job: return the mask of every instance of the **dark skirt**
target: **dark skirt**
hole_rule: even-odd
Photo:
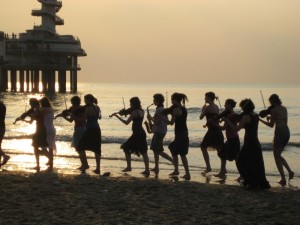
[[[86,129],[78,143],[78,151],[83,151],[88,150],[101,154],[101,131],[99,127],[94,127],[90,128],[86,128]]]
[[[153,135],[151,143],[150,149],[157,153],[163,152],[164,150],[163,145],[163,141],[166,134],[164,133],[155,132]]]
[[[36,130],[35,134],[33,134],[32,141],[32,146],[35,147],[48,147],[47,138],[47,133],[45,127],[38,127]]]
[[[257,187],[262,189],[266,189],[270,188],[270,186],[266,178],[265,174],[265,170],[263,156],[261,147],[259,143],[254,141],[253,143],[245,143],[240,152],[237,158],[236,164],[239,172],[242,177],[243,177],[244,181],[244,186]]]
[[[131,153],[137,154],[135,155],[140,156],[140,154],[146,153],[148,149],[148,147],[146,139],[146,135],[145,131],[141,130],[140,132],[136,132],[132,133],[132,134],[126,142],[121,145],[121,149],[126,153],[132,154]]]
[[[174,141],[170,143],[168,147],[171,152],[172,155],[179,155],[184,156],[188,154],[189,146],[189,141],[188,132],[186,131],[182,131],[184,132],[175,133],[175,137]]]
[[[219,128],[210,128],[205,135],[200,145],[201,148],[205,148],[205,149],[209,147],[216,148],[214,149],[219,149],[223,146],[224,142],[224,137],[221,129]]]
[[[218,153],[218,155],[221,159],[226,160],[232,161],[237,159],[237,157],[240,151],[240,141],[239,137],[234,137],[236,138],[228,138],[227,140],[222,147]]]

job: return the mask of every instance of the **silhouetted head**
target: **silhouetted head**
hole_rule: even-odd
[[[162,94],[158,93],[153,95],[153,99],[156,101],[158,106],[163,105],[163,104],[165,100],[164,96]]]
[[[250,113],[254,111],[255,107],[255,106],[251,99],[245,99],[241,101],[239,105],[240,105],[240,106],[243,111],[243,112],[248,113]]]
[[[141,109],[142,107],[141,106],[141,102],[139,98],[137,97],[132,97],[130,100],[130,105],[132,109],[136,110],[137,109]]]
[[[51,107],[51,105],[49,99],[46,97],[44,97],[40,99],[40,101],[41,107],[45,107],[43,108],[47,107]]]
[[[91,94],[88,94],[84,96],[85,103],[90,104],[98,104],[98,102],[96,98]]]
[[[178,103],[182,103],[183,105],[184,106],[185,106],[185,102],[189,100],[188,99],[186,95],[182,93],[176,93],[176,92],[172,94],[171,99],[173,103],[174,101]]]
[[[78,96],[73,96],[70,101],[71,101],[71,104],[75,106],[80,105],[81,101],[80,97]]]
[[[29,100],[29,104],[32,108],[33,107],[39,106],[39,101],[35,98],[30,98]]]
[[[282,104],[281,100],[277,94],[272,94],[269,98],[269,103],[270,101],[271,105],[281,105]]]
[[[227,105],[231,106],[229,107],[233,109],[234,107],[235,109],[236,103],[233,99],[227,99],[225,102],[225,107]]]

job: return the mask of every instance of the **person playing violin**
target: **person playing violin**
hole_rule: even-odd
[[[85,127],[86,121],[84,114],[85,107],[84,109],[84,107],[79,104],[81,104],[81,100],[79,96],[73,96],[70,101],[72,106],[66,111],[66,110],[63,111],[62,116],[64,119],[71,123],[74,122],[74,131],[73,133],[71,146],[75,148],[75,149],[79,154],[78,144],[85,131]],[[81,162],[81,166],[77,169],[81,170],[83,168],[83,164],[85,163]]]
[[[211,147],[217,150],[218,151],[220,150],[224,143],[224,137],[221,129],[219,125],[219,119],[218,121],[217,116],[219,113],[219,107],[214,102],[215,99],[217,99],[214,92],[209,92],[205,93],[205,105],[202,107],[200,116],[200,120],[202,120],[205,116],[206,120],[206,126],[208,129],[200,145],[200,146],[206,166],[206,170],[201,173],[204,174],[211,172],[212,170],[210,163],[209,155],[208,152],[208,148]]]
[[[244,180],[244,187],[247,189],[269,189],[270,187],[269,183],[266,178],[265,173],[264,161],[260,142],[258,138],[258,132],[259,116],[254,112],[255,106],[251,99],[245,99],[240,102],[240,106],[243,111],[243,115],[241,119],[237,125],[231,122],[228,118],[224,118],[225,123],[227,123],[233,130],[240,131],[241,129],[245,129],[244,139],[244,143],[238,156],[236,162],[237,167],[239,172],[241,176]]]
[[[188,152],[189,148],[189,141],[187,123],[187,115],[188,113],[185,107],[185,101],[189,101],[186,95],[181,93],[173,93],[171,97],[172,104],[171,109],[171,120],[166,122],[170,125],[175,125],[175,139],[168,146],[171,152],[173,159],[174,167],[174,171],[169,176],[174,176],[179,175],[179,170],[178,155],[180,155],[185,171],[185,175],[181,177],[187,180],[191,179],[187,157]]]
[[[260,121],[271,128],[275,126],[275,132],[273,142],[273,152],[275,160],[276,165],[282,179],[277,182],[282,185],[286,185],[286,181],[285,174],[283,168],[284,167],[286,168],[289,174],[289,180],[293,179],[294,173],[291,169],[287,162],[281,155],[290,138],[290,131],[288,125],[288,116],[287,107],[283,106],[281,100],[277,94],[273,94],[269,97],[269,101],[272,108],[270,111],[270,118],[267,122],[260,118]]]
[[[144,111],[141,106],[141,100],[137,97],[132,97],[130,100],[130,108],[126,110],[125,109],[121,110],[117,113],[113,113],[110,117],[116,116],[120,121],[126,125],[129,125],[132,121],[132,134],[126,142],[121,145],[121,147],[124,151],[127,165],[127,167],[121,171],[127,172],[132,170],[131,163],[131,154],[133,153],[138,156],[142,155],[144,161],[145,169],[141,174],[147,177],[150,175],[149,166],[149,161],[147,153],[148,148],[146,138],[146,133],[142,125],[143,125]],[[124,119],[120,116],[127,115],[128,114],[130,115],[128,119]]]
[[[173,163],[173,159],[168,154],[164,152],[163,144],[163,140],[167,132],[167,115],[163,115],[162,113],[164,109],[164,105],[163,105],[165,100],[164,96],[161,94],[154,94],[153,97],[153,103],[157,106],[153,117],[149,114],[147,114],[147,119],[153,123],[153,135],[151,143],[150,149],[153,150],[155,163],[155,167],[152,169],[155,173],[155,175],[158,175],[159,171],[159,156],[161,156],[166,159],[172,163]]]
[[[88,94],[84,96],[85,105],[84,108],[84,117],[86,122],[85,125],[85,130],[80,139],[77,146],[78,151],[82,166],[79,168],[83,174],[89,167],[85,151],[88,150],[94,152],[96,164],[96,169],[92,171],[96,174],[100,174],[101,147],[101,130],[98,121],[101,117],[101,111],[96,98],[92,94]]]
[[[225,122],[223,126],[220,127],[224,130],[225,130],[226,139],[228,139],[226,141],[220,150],[219,149],[218,156],[220,157],[221,161],[221,167],[219,173],[214,175],[214,176],[222,178],[226,175],[227,172],[226,167],[226,160],[231,161],[236,160],[240,150],[240,141],[239,136],[237,131],[233,129],[229,126],[228,122]],[[226,118],[236,125],[238,121],[237,120],[237,115],[234,111],[235,105],[236,107],[236,102],[232,99],[227,99],[224,104],[225,110],[216,117],[224,121],[224,118]],[[239,177],[238,180],[240,180]]]
[[[3,101],[0,100],[0,168],[7,163],[10,158],[10,156],[3,151],[2,146],[2,141],[4,137],[5,131],[5,123],[6,111],[6,107]],[[3,156],[3,160],[1,163],[1,159]]]

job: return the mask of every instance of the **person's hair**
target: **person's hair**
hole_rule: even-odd
[[[71,101],[72,105],[80,105],[81,101],[80,97],[78,96],[73,96],[70,101]]]
[[[236,102],[232,99],[227,99],[225,102],[225,103],[230,105],[232,109],[236,106]]]
[[[217,98],[214,92],[207,92],[206,91],[205,96],[211,99],[212,100],[218,99]]]
[[[186,95],[182,93],[176,93],[176,92],[172,94],[171,99],[172,99],[180,103],[182,102],[183,106],[185,106],[185,102],[189,100],[188,99]]]
[[[137,97],[132,97],[130,100],[131,108],[135,110],[137,109],[141,109],[142,107],[141,106],[141,102],[139,98]]]
[[[269,98],[270,103],[272,104],[276,104],[281,105],[282,103],[282,102],[278,95],[276,94],[272,94]]]
[[[250,113],[254,111],[255,107],[255,106],[252,100],[250,99],[245,99],[241,101],[240,104],[239,104],[242,109],[245,113]]]
[[[154,94],[153,97],[157,102],[158,100],[159,105],[163,105],[163,104],[165,100],[164,96],[162,94],[156,93],[158,94]]]
[[[42,107],[51,107],[51,105],[49,99],[46,97],[44,97],[40,99],[41,108]]]
[[[32,106],[39,106],[39,101],[35,98],[30,98],[29,100],[29,104]]]
[[[85,99],[97,105],[98,103],[97,99],[91,94],[88,94],[84,96]]]

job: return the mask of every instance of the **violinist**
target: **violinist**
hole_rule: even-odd
[[[218,151],[220,150],[224,143],[224,137],[221,129],[219,125],[219,118],[218,120],[217,116],[219,113],[219,109],[218,105],[215,104],[214,100],[217,99],[214,92],[209,92],[205,93],[205,105],[202,107],[200,116],[200,120],[202,120],[205,116],[206,120],[206,126],[208,129],[200,145],[200,146],[206,166],[206,170],[202,172],[203,175],[212,171],[208,152],[208,148],[211,147],[217,150]]]
[[[179,175],[178,155],[180,155],[185,171],[185,175],[181,177],[187,180],[191,179],[188,162],[186,155],[188,154],[189,146],[189,141],[187,123],[187,115],[188,113],[185,107],[185,101],[189,101],[186,95],[182,93],[173,93],[171,97],[172,104],[171,109],[172,109],[171,116],[171,120],[167,122],[170,126],[175,124],[175,139],[168,146],[171,152],[173,158],[174,170],[169,176],[175,176]]]
[[[64,119],[71,123],[74,122],[74,131],[73,133],[71,146],[75,148],[75,149],[79,154],[79,150],[78,147],[79,141],[84,133],[85,129],[85,124],[86,122],[84,114],[84,108],[81,104],[81,100],[79,96],[73,96],[70,101],[72,106],[68,109],[63,111],[62,116]],[[81,166],[77,169],[81,170],[83,168],[83,164],[85,163],[81,162]]]
[[[223,126],[221,126],[222,130],[225,130],[226,139],[228,139],[226,141],[219,151],[218,154],[221,160],[221,167],[219,173],[215,175],[214,176],[222,178],[226,175],[227,172],[226,167],[226,160],[231,161],[236,160],[237,157],[240,150],[240,141],[239,137],[238,132],[229,125],[226,121]],[[234,111],[235,105],[236,107],[236,102],[232,99],[227,99],[225,102],[225,110],[216,117],[224,121],[224,117],[225,118],[229,120],[234,124],[237,125],[237,115]],[[237,179],[240,180],[240,178]]]
[[[47,135],[46,128],[44,122],[44,117],[42,112],[40,108],[40,104],[38,100],[35,98],[31,98],[30,97],[29,102],[31,108],[28,110],[15,120],[14,124],[18,121],[24,121],[30,123],[32,123],[35,119],[36,121],[36,130],[32,138],[32,145],[34,148],[34,153],[36,161],[36,167],[32,168],[39,172],[40,170],[40,166],[39,155],[43,155],[49,158],[49,154],[46,149],[48,146],[47,139]],[[30,117],[30,121],[24,120],[27,118],[25,117]]]
[[[289,174],[289,180],[293,179],[294,173],[286,161],[281,155],[285,147],[288,143],[290,137],[290,133],[288,125],[288,116],[287,107],[283,106],[281,100],[277,94],[272,94],[269,98],[270,106],[271,110],[269,110],[270,118],[267,122],[262,119],[259,120],[263,123],[271,128],[275,126],[275,132],[273,142],[273,152],[275,160],[276,165],[282,179],[277,182],[282,185],[286,185],[286,180],[283,168],[284,167],[286,168]]]
[[[265,174],[265,170],[263,157],[262,150],[260,142],[258,138],[258,132],[259,116],[254,112],[255,106],[251,99],[245,99],[240,102],[240,106],[243,111],[243,116],[237,125],[231,122],[228,118],[224,118],[225,123],[227,123],[233,130],[240,131],[241,129],[245,129],[244,139],[244,143],[238,156],[236,162],[237,167],[239,172],[241,176],[244,180],[244,187],[247,189],[266,189],[271,188],[266,178]]]
[[[149,161],[147,153],[148,148],[146,138],[146,133],[143,127],[144,110],[142,109],[140,99],[137,97],[132,97],[130,100],[130,108],[126,110],[121,110],[117,113],[112,113],[111,117],[115,116],[123,123],[126,125],[130,124],[132,121],[132,134],[126,142],[121,145],[121,147],[124,151],[127,165],[127,167],[121,171],[127,172],[132,170],[131,163],[131,154],[133,153],[138,156],[141,154],[143,158],[145,169],[141,174],[147,177],[150,175],[149,166]],[[127,115],[128,112],[130,112],[129,115],[130,115],[128,119],[124,119],[120,116]]]
[[[153,97],[153,103],[155,104],[156,108],[155,113],[153,117],[149,114],[147,114],[147,118],[153,125],[153,135],[151,143],[150,149],[153,150],[155,163],[155,167],[151,170],[154,171],[156,176],[158,175],[159,171],[159,156],[161,156],[169,161],[173,163],[173,159],[168,154],[164,152],[163,143],[164,138],[167,132],[167,116],[162,114],[162,113],[164,109],[164,103],[165,99],[163,95],[161,94],[154,94]]]
[[[85,125],[85,130],[80,139],[78,143],[77,147],[82,165],[80,169],[83,174],[89,167],[85,151],[88,150],[94,152],[96,164],[96,169],[92,171],[96,174],[100,174],[101,147],[101,130],[98,121],[101,117],[101,111],[96,98],[92,94],[88,94],[84,96],[85,105],[84,108],[84,117],[86,122]]]

